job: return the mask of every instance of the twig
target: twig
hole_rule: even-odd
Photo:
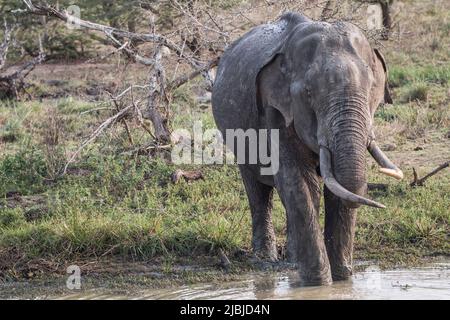
[[[114,108],[108,107],[98,107],[100,108],[96,108],[84,111],[79,114],[81,115],[88,114],[88,113],[104,110],[114,110]]]
[[[122,151],[121,154],[131,154],[140,153],[141,151],[156,150],[166,150],[171,148],[172,147],[170,144],[162,145],[157,145],[153,143],[148,144],[143,146],[139,146],[133,149],[129,150]]]
[[[145,89],[149,88],[149,85],[132,85],[130,86],[119,94],[117,96],[111,97],[114,100],[118,100],[122,98],[123,96],[135,88],[141,89]]]
[[[130,105],[106,120],[89,136],[89,138],[84,141],[76,151],[69,159],[66,163],[60,175],[61,176],[65,175],[67,171],[68,167],[74,160],[83,149],[92,142],[108,127],[113,123],[122,118],[122,117],[134,106]]]
[[[419,186],[423,186],[426,180],[432,176],[436,174],[442,170],[450,166],[450,161],[447,161],[439,166],[423,177],[419,179],[418,180],[417,174],[414,168],[413,169],[414,179],[410,184],[411,187]]]
[[[203,24],[195,17],[186,10],[183,7],[177,0],[173,0],[173,1],[177,6],[176,8],[172,3],[172,5],[175,9],[179,9],[182,13],[190,18],[193,23],[209,31],[214,32],[224,37],[228,38],[229,36],[229,34],[219,29],[220,30],[217,30],[213,28],[211,28]]]
[[[128,125],[125,119],[122,116],[121,120],[122,124],[123,124],[128,137],[128,139],[131,145],[133,146],[134,144],[134,142]],[[115,105],[117,111],[120,112],[120,108],[117,102],[117,100],[112,100],[114,105]]]
[[[106,54],[99,57],[97,57],[87,60],[86,63],[91,63],[95,61],[98,61],[103,60],[111,56],[112,55],[121,51],[127,46],[128,46],[129,42],[125,42],[121,47],[117,48],[114,50]]]
[[[220,58],[215,58],[201,68],[196,70],[191,73],[190,74],[181,76],[169,83],[167,87],[167,90],[171,91],[179,87],[185,83],[191,80],[197,76],[204,72],[206,72],[216,66],[217,66]]]
[[[123,44],[117,39],[113,36],[113,33],[109,31],[105,31],[105,35],[111,40],[116,47],[121,50],[125,52],[129,58],[131,58],[135,61],[142,64],[149,66],[155,65],[155,61],[142,56],[133,50],[127,48],[128,44],[128,42],[127,42]]]

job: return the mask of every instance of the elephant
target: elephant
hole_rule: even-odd
[[[380,172],[398,179],[403,177],[402,171],[392,163],[376,144],[373,126],[374,113],[380,103],[392,103],[388,85],[386,61],[380,51],[373,48],[360,29],[351,23],[338,21],[333,23],[314,21],[299,13],[287,12],[273,22],[256,26],[225,49],[219,63],[212,91],[212,106],[214,119],[219,130],[223,135],[230,129],[278,131],[278,170],[270,174],[261,174],[262,163],[240,163],[239,168],[250,206],[252,226],[252,247],[255,255],[268,261],[278,261],[278,253],[272,219],[272,197],[275,188],[286,211],[286,255],[290,261],[297,263],[301,283],[305,285],[327,285],[335,281],[348,279],[352,273],[353,249],[357,208],[361,205],[384,208],[382,204],[367,198],[366,155],[367,150],[380,166]],[[320,225],[319,216],[322,182],[325,206],[324,231]],[[258,137],[258,146],[261,142],[270,144],[270,134],[265,137]],[[224,139],[227,146],[234,146],[230,139]]]

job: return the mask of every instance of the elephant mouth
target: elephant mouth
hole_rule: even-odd
[[[320,151],[319,155],[320,159],[320,172],[324,182],[328,189],[336,196],[343,200],[345,204],[350,207],[357,207],[358,204],[379,208],[387,208],[382,204],[380,203],[353,193],[342,186],[335,178],[332,170],[331,153],[328,148],[324,146],[320,146]],[[381,167],[379,172],[398,179],[403,179],[403,172],[389,160],[389,159],[376,144],[372,139],[367,149],[375,160]]]

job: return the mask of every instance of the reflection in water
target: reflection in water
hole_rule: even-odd
[[[205,284],[189,286],[184,286],[177,288],[153,290],[138,292],[131,296],[124,296],[108,294],[104,292],[100,294],[96,291],[62,297],[62,299],[222,299],[226,300],[235,299],[450,299],[450,262],[445,262],[422,268],[406,269],[398,269],[386,271],[381,271],[376,267],[369,267],[363,272],[358,273],[348,281],[338,282],[330,286],[316,287],[298,287],[298,278],[295,272],[289,272],[272,275],[249,275],[244,281],[225,283],[221,285],[215,284]]]

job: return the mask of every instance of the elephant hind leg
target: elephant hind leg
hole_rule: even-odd
[[[254,253],[259,257],[273,261],[277,261],[277,255],[276,240],[271,215],[272,207],[273,187],[260,183],[257,179],[256,175],[245,165],[239,165],[241,174],[249,201],[252,219],[252,245]]]

